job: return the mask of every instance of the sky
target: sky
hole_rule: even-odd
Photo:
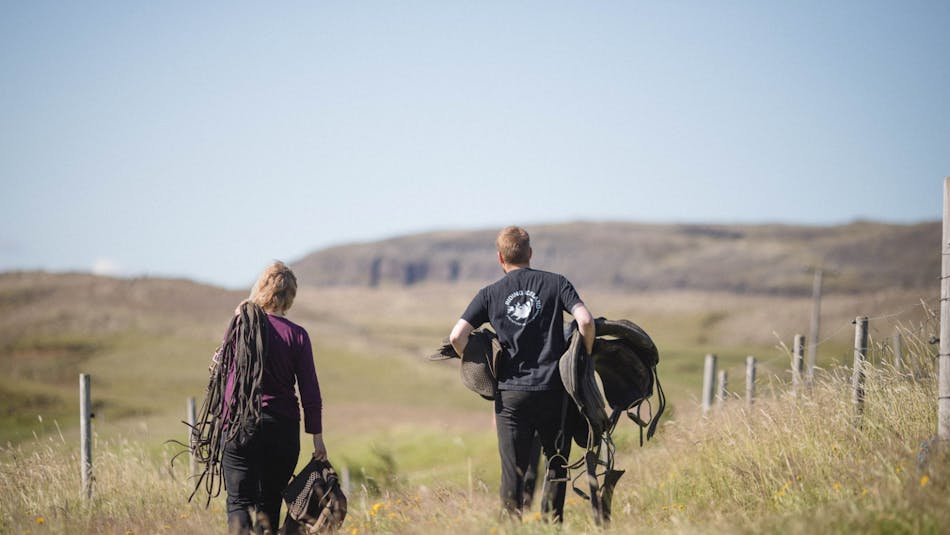
[[[909,224],[941,218],[943,180],[950,172],[950,1],[556,1],[64,2],[0,0],[0,270],[84,271],[121,276],[183,277],[231,288],[247,288],[273,258],[291,262],[321,248],[435,230],[476,229],[574,221],[837,224],[863,219]]]

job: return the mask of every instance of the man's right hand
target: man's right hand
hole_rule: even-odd
[[[464,350],[468,343],[469,337],[474,330],[473,326],[463,319],[459,319],[449,336],[449,341],[460,358],[464,355]]]

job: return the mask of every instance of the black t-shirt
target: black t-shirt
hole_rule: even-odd
[[[487,322],[491,324],[509,355],[498,366],[498,387],[502,390],[541,391],[556,388],[559,383],[558,360],[566,349],[563,312],[571,312],[574,307],[582,302],[572,284],[563,275],[526,268],[511,270],[503,278],[480,290],[461,317],[476,328]]]

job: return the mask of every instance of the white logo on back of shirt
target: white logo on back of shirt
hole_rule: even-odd
[[[533,291],[527,290],[519,290],[509,295],[505,300],[506,310],[506,316],[509,321],[518,325],[524,325],[533,320],[540,312],[542,303],[540,299]]]

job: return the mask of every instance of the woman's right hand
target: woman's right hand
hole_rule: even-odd
[[[320,434],[313,434],[313,441],[314,449],[313,458],[319,460],[327,460],[327,450],[322,438],[322,433]]]

